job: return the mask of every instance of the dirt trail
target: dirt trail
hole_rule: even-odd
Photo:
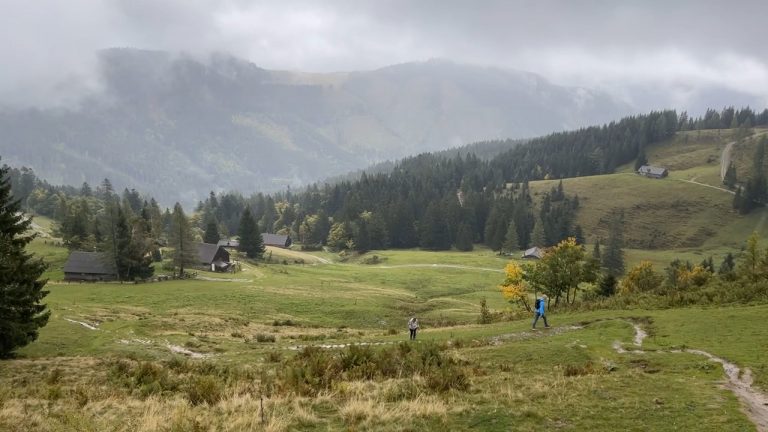
[[[74,319],[64,318],[64,320],[73,323],[81,325],[84,327],[89,328],[87,329],[98,331],[99,329],[95,326],[91,324],[85,322],[73,320]]]
[[[732,157],[732,151],[734,146],[738,141],[737,139],[726,144],[721,155],[721,180],[725,180],[725,175],[730,164]],[[768,132],[763,132],[757,133],[751,136],[754,138],[764,135]]]
[[[695,181],[695,177],[694,179],[677,179],[680,181],[702,186],[714,189],[735,195],[735,192],[727,189]]]
[[[727,378],[724,387],[734,393],[741,403],[743,411],[755,425],[758,432],[768,432],[768,396],[752,387],[752,371],[746,367],[743,372],[737,365],[703,350],[686,349],[684,350],[662,351],[661,352],[679,353],[683,352],[703,356],[722,365]],[[634,345],[640,347],[647,334],[637,323],[632,322],[635,332]],[[646,351],[638,350],[628,351],[624,349],[621,343],[617,341],[612,345],[618,353],[633,353],[642,354]]]
[[[731,142],[727,143],[721,155],[721,180],[724,180],[726,173],[731,161],[733,147],[736,143],[736,140]]]
[[[404,264],[402,265],[393,265],[389,266],[385,265],[375,266],[375,268],[387,269],[406,268],[447,268],[469,270],[489,271],[502,273],[505,272],[501,269],[488,268],[480,267],[476,267],[460,265],[446,264]]]

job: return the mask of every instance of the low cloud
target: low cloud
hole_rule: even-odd
[[[463,62],[532,71],[561,84],[603,88],[634,102],[639,99],[634,88],[666,88],[672,102],[682,107],[703,92],[720,89],[741,93],[763,104],[768,97],[768,44],[764,43],[763,18],[768,10],[768,2],[748,1],[734,5],[719,1],[641,2],[492,0],[476,2],[442,0],[404,1],[343,0],[323,2],[296,0],[253,2],[242,0],[54,0],[27,2],[0,0],[0,55],[4,65],[0,72],[0,103],[31,106],[70,106],[83,95],[99,91],[96,51],[113,46],[185,52],[202,55],[218,50],[243,57],[264,68],[327,72],[332,71],[370,69],[391,64],[437,57]]]

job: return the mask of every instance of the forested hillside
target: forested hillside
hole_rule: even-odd
[[[741,135],[749,135],[752,125],[768,125],[768,111],[756,113],[749,109],[735,110],[728,108],[721,112],[713,111],[695,120],[668,110],[630,117],[602,126],[548,135],[517,146],[486,161],[473,154],[423,154],[401,160],[385,172],[374,174],[363,173],[358,180],[313,185],[298,192],[288,190],[271,195],[259,193],[246,197],[238,193],[211,194],[194,209],[193,224],[200,234],[213,225],[218,236],[235,236],[238,232],[243,211],[249,207],[262,232],[286,233],[308,248],[324,246],[363,251],[374,249],[419,247],[432,250],[456,249],[469,250],[477,243],[483,243],[495,250],[515,250],[532,246],[549,246],[571,235],[583,241],[585,237],[596,238],[594,220],[585,221],[591,231],[586,233],[577,216],[580,206],[579,192],[585,194],[585,183],[571,190],[562,182],[537,190],[537,197],[532,196],[527,182],[611,173],[620,166],[647,159],[646,150],[653,149],[679,131],[731,127]],[[58,220],[67,243],[74,248],[92,245],[99,236],[99,215],[109,208],[111,184],[105,180],[95,191],[86,183],[79,190],[69,187],[54,187],[38,179],[29,170],[11,170],[12,184],[27,208]],[[121,197],[122,213],[143,219],[156,239],[167,240],[171,217],[169,209],[163,213],[155,200],[126,188]],[[766,200],[763,195],[747,198],[756,205]],[[766,181],[764,176],[747,184],[746,190],[757,188],[748,184]],[[610,213],[608,205],[596,217],[603,218]],[[655,240],[659,245],[670,244],[668,238]],[[604,220],[601,225],[603,234],[610,221]]]

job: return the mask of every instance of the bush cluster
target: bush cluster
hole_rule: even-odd
[[[362,380],[371,380],[420,376],[424,378],[427,389],[436,392],[444,392],[450,390],[466,390],[469,386],[469,379],[462,366],[455,360],[443,352],[444,346],[433,344],[414,345],[406,343],[401,343],[393,346],[376,349],[369,346],[352,345],[341,351],[326,350],[315,347],[306,347],[294,357],[284,362],[283,366],[278,372],[277,385],[281,391],[306,396],[313,396],[324,390],[330,390],[341,381]]]

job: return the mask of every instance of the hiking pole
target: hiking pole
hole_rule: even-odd
[[[263,394],[261,394],[260,397],[260,405],[261,423],[262,425],[265,424],[265,420],[263,402]]]

